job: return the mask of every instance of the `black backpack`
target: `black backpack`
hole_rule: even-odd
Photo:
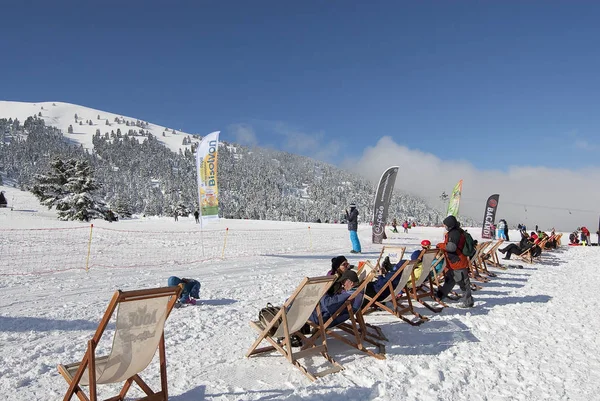
[[[280,311],[281,307],[274,306],[268,302],[266,307],[261,309],[259,313],[259,320],[265,329],[271,322],[275,317],[279,311]],[[280,318],[272,327],[267,334],[270,336],[274,335],[278,328],[281,322]]]

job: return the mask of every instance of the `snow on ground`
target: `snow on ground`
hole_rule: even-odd
[[[68,387],[55,365],[80,360],[114,290],[163,286],[170,275],[194,277],[202,283],[200,304],[174,310],[165,329],[170,399],[178,401],[207,400],[428,400],[587,400],[596,398],[600,374],[600,343],[596,340],[600,325],[596,304],[595,274],[600,260],[600,247],[567,247],[545,256],[543,262],[520,269],[494,270],[499,275],[474,294],[476,307],[467,311],[450,306],[437,316],[423,310],[432,320],[416,328],[388,315],[369,315],[366,320],[381,327],[388,338],[386,360],[377,360],[333,340],[329,342],[330,352],[346,369],[312,383],[299,371],[276,354],[247,359],[243,356],[257,336],[248,323],[267,302],[282,303],[305,276],[323,275],[329,268],[331,257],[343,253],[355,264],[361,259],[375,259],[381,247],[369,243],[369,227],[362,227],[359,233],[364,249],[363,255],[350,255],[348,233],[344,225],[320,225],[323,235],[309,247],[300,239],[306,235],[303,224],[256,221],[221,221],[205,229],[247,230],[245,235],[229,237],[240,243],[248,236],[260,238],[250,248],[238,247],[241,254],[203,260],[192,264],[165,264],[129,267],[127,258],[135,259],[145,240],[139,232],[163,232],[168,236],[199,231],[192,219],[136,219],[115,223],[93,222],[99,226],[123,231],[108,231],[120,268],[99,267],[44,274],[11,274],[19,271],[28,272],[37,261],[25,258],[2,259],[0,274],[0,392],[7,400],[60,400]],[[22,240],[9,246],[33,251],[37,245],[27,241],[28,236],[8,229],[84,227],[84,223],[60,222],[27,193],[4,186],[9,202],[14,198],[15,210],[0,209],[0,238],[7,253],[8,236]],[[407,234],[396,234],[387,241],[407,246],[407,251],[415,250],[422,239],[442,240],[442,229],[416,227]],[[159,261],[173,259],[171,247],[153,243],[144,252]],[[158,387],[159,380],[156,359],[142,375],[153,387]],[[120,241],[132,234],[140,244],[132,253],[120,248],[132,247],[132,241]],[[57,253],[71,250],[68,241],[56,241]],[[288,240],[283,247],[273,253],[269,243]],[[100,386],[101,396],[108,397],[113,386]],[[106,337],[99,350],[109,350],[111,336]],[[141,393],[130,391],[130,399]]]
[[[139,132],[141,128],[135,126],[136,118],[130,117],[73,104],[61,102],[42,102],[34,103],[28,102],[6,101],[0,100],[0,118],[18,118],[22,125],[28,117],[40,114],[46,125],[55,127],[62,130],[63,135],[70,140],[81,144],[87,149],[93,149],[92,138],[98,128],[102,135],[120,129],[123,136],[131,129]],[[182,145],[183,139],[190,134],[181,131],[176,127],[165,127],[150,123],[147,127],[143,127],[144,131],[148,131],[172,151],[177,152],[191,146],[189,145]],[[193,142],[198,142],[198,136],[191,136]],[[68,133],[68,129],[71,124],[73,128],[73,133]],[[121,123],[114,122],[117,117],[121,120],[126,120]],[[142,141],[145,137],[137,136],[138,140]],[[132,126],[127,126],[125,121],[129,121]],[[92,121],[92,125],[87,124],[88,119]],[[79,119],[75,123],[75,113]],[[167,133],[164,128],[170,128]],[[78,125],[81,120],[83,125]],[[106,125],[107,119],[110,125]],[[175,128],[176,134],[172,133]]]

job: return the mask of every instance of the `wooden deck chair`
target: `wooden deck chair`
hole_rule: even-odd
[[[476,252],[472,257],[468,258],[469,264],[469,269],[471,274],[471,278],[478,281],[483,282],[488,282],[489,278],[482,275],[484,269],[482,268],[483,263],[480,263],[480,259],[482,252],[486,248],[491,244],[491,241],[487,241],[479,244],[476,247]]]
[[[306,345],[306,338],[299,332],[308,321],[313,311],[317,310],[319,324],[315,325],[317,333],[323,331],[323,324],[319,301],[335,281],[336,275],[311,278],[305,277],[292,295],[286,301],[270,323],[265,326],[259,321],[251,321],[250,325],[260,334],[246,354],[246,357],[273,351],[279,351],[290,363],[296,367],[310,379],[314,381],[316,378],[340,371],[344,368],[332,359],[327,352],[326,336],[321,336],[323,340],[320,346],[314,343],[309,347],[305,346],[300,350],[294,352],[291,343],[291,335],[300,335]],[[327,369],[312,374],[305,366],[300,363],[300,359],[321,354],[331,366]],[[271,345],[261,348],[257,348],[264,339]],[[278,323],[276,331],[270,336],[269,332]]]
[[[531,250],[532,250],[532,248],[528,248],[528,249],[524,251],[520,254],[514,253],[513,255],[517,256],[520,259],[530,264],[533,264],[534,262]]]
[[[385,359],[385,345],[379,341],[387,339],[378,327],[368,324],[364,320],[362,309],[353,310],[352,305],[357,296],[364,296],[364,292],[368,283],[374,278],[376,271],[372,270],[360,284],[346,302],[323,323],[323,331],[325,335],[336,339],[352,347],[378,359]],[[347,310],[349,317],[347,321],[334,326],[333,322],[339,315]],[[314,344],[323,334],[317,331],[307,339],[307,344]],[[376,352],[368,348],[369,344],[376,347]],[[309,322],[313,328],[317,326],[313,323]]]
[[[500,263],[498,258],[497,251],[504,242],[503,238],[498,240],[490,246],[490,247],[483,251],[482,258],[486,264],[490,263],[489,264],[495,267],[504,269],[504,266]]]
[[[70,385],[63,399],[69,401],[74,394],[82,401],[97,401],[97,384],[124,383],[119,395],[106,399],[112,401],[123,400],[134,381],[147,395],[139,400],[156,401],[168,400],[168,396],[164,330],[165,322],[181,293],[183,286],[127,291],[116,290],[94,335],[88,342],[87,350],[80,362],[63,365],[58,364],[58,370]],[[155,392],[138,376],[151,362],[158,348],[159,352],[161,391]],[[96,349],[115,310],[117,310],[116,323],[112,346],[109,355],[96,357]],[[89,398],[82,390],[81,386],[89,386]]]
[[[494,277],[498,276],[494,273],[489,271],[487,266],[489,259],[493,258],[492,257],[490,252],[488,255],[488,251],[495,253],[493,250],[493,248],[498,246],[491,241],[482,243],[482,247],[474,256],[474,262],[479,274],[489,277]]]
[[[561,238],[563,234],[564,233],[560,233],[558,234],[557,234],[555,239],[556,241],[556,245],[557,249],[562,245],[561,242]]]
[[[375,268],[381,270],[381,266],[386,257],[389,257],[390,262],[393,266],[397,264],[403,258],[406,248],[403,246],[395,246],[387,245],[383,246],[378,259],[376,263]]]
[[[414,311],[410,297],[406,296],[408,290],[406,285],[410,279],[414,268],[418,260],[407,261],[400,266],[380,290],[372,298],[365,293],[364,297],[368,302],[362,307],[362,314],[365,315],[379,309],[387,312],[414,326],[420,325],[428,319]],[[411,314],[418,319],[406,317],[407,312]],[[394,281],[398,281],[395,287],[393,284]],[[407,301],[406,306],[402,302],[403,300]],[[387,296],[382,296],[387,291]],[[403,290],[405,295],[401,297]],[[387,304],[391,302],[391,307]]]
[[[417,279],[415,269],[411,270],[411,281],[407,284],[408,292],[407,290],[408,299],[412,298],[433,312],[438,313],[442,311],[443,307],[448,306],[435,296],[434,287],[434,283],[435,267],[441,259],[445,263],[444,253],[440,250],[433,248],[421,253],[421,273]],[[432,305],[424,300],[429,298],[432,301],[442,307]]]

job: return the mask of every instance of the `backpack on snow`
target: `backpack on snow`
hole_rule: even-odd
[[[274,306],[268,302],[266,307],[261,309],[259,313],[259,320],[265,329],[268,324],[272,321],[278,312],[280,311],[281,307]],[[272,327],[267,334],[270,336],[274,335],[278,328],[282,320],[278,320]]]
[[[470,258],[475,255],[476,251],[474,241],[472,237],[467,231],[463,231],[465,238],[465,242],[461,251],[463,255],[464,255]]]

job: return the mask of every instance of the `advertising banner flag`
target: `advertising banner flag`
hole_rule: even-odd
[[[202,221],[206,222],[210,220],[218,219],[219,205],[219,197],[217,177],[218,139],[220,131],[216,131],[205,136],[202,140],[197,149],[196,156],[199,204],[201,209],[199,209]]]
[[[448,205],[447,216],[454,215],[452,216],[458,217],[460,199],[462,191],[462,186],[463,180],[461,179],[456,185],[453,190]]]
[[[397,166],[392,166],[385,171],[382,175],[377,188],[374,204],[372,232],[372,240],[374,244],[381,244],[385,234],[385,228],[389,206],[395,183],[396,178],[399,167]]]
[[[491,227],[495,221],[495,217],[499,200],[499,194],[492,194],[487,200],[485,207],[482,229],[482,238],[487,239],[491,239],[494,237],[494,233]]]

